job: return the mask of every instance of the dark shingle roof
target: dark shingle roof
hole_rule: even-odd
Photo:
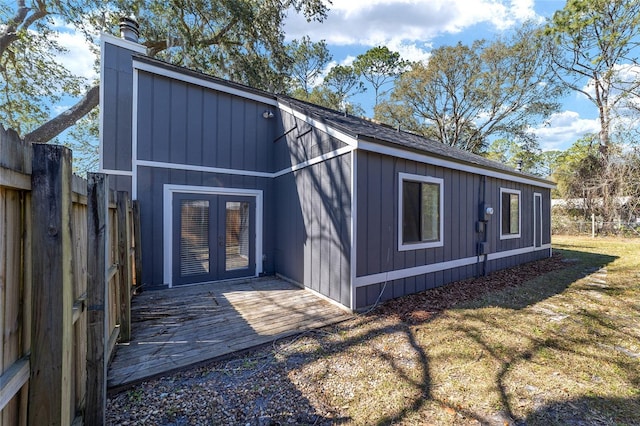
[[[554,183],[534,175],[520,172],[499,162],[491,160],[476,154],[432,140],[416,134],[392,128],[386,125],[376,123],[369,120],[357,117],[284,96],[278,96],[280,101],[287,104],[303,113],[327,124],[355,138],[366,140],[384,145],[395,146],[457,162],[469,164],[535,180],[548,184]]]

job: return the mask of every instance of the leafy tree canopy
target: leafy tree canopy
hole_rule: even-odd
[[[489,146],[486,152],[482,153],[485,157],[528,173],[547,178],[549,170],[546,163],[548,157],[544,155],[537,146],[530,146],[519,144],[512,140],[504,139],[495,139]]]
[[[379,104],[381,93],[380,89],[384,85],[391,82],[401,74],[408,64],[407,61],[403,60],[398,52],[394,52],[390,50],[385,46],[379,46],[370,49],[363,54],[357,56],[353,64],[355,72],[360,75],[374,87],[375,97],[375,105]]]
[[[317,83],[324,69],[332,58],[324,41],[321,41],[316,43],[312,42],[308,36],[304,36],[301,40],[294,40],[286,47],[291,61],[291,74],[294,81],[294,85],[299,88],[308,96],[315,83]]]
[[[545,32],[558,47],[553,56],[555,74],[570,89],[580,93],[590,100],[598,110],[601,129],[599,135],[600,151],[602,158],[606,160],[611,139],[612,120],[622,107],[628,105],[629,98],[633,98],[632,104],[637,105],[639,96],[640,80],[638,58],[640,42],[640,2],[636,0],[569,0],[563,9],[555,13],[545,28]]]
[[[562,93],[562,86],[554,80],[550,65],[549,56],[553,47],[538,35],[538,28],[528,23],[509,37],[498,39],[492,42],[478,41],[469,46],[461,44],[434,49],[428,63],[416,63],[398,78],[387,105],[379,110],[379,119],[399,125],[452,146],[478,153],[484,150],[489,140],[498,137],[509,138],[531,146],[536,142],[530,129],[558,110],[559,106],[557,99]]]
[[[326,16],[327,4],[322,0],[284,0],[274,1],[252,0],[72,0],[61,2],[57,0],[18,0],[12,5],[0,5],[0,118],[5,127],[13,127],[27,140],[35,142],[49,141],[84,117],[98,105],[98,82],[88,82],[74,75],[54,57],[63,50],[57,40],[61,25],[71,26],[86,35],[87,39],[95,41],[100,29],[117,35],[119,18],[123,15],[134,15],[140,23],[141,41],[147,46],[149,54],[173,63],[271,91],[284,91],[287,87],[291,62],[284,44],[283,20],[289,12],[300,12],[310,20],[322,20]],[[82,97],[76,105],[55,118],[50,119],[63,96]]]

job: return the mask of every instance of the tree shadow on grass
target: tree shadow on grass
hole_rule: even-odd
[[[498,276],[498,282],[503,281],[504,285],[493,288],[484,294],[478,295],[472,300],[462,300],[455,303],[455,308],[479,308],[494,306],[509,309],[522,309],[562,293],[571,285],[577,281],[605,267],[618,258],[607,254],[587,253],[571,250],[554,250],[554,260],[548,260],[559,267],[541,271],[541,275],[533,276],[529,273],[519,276],[519,271],[547,261],[547,259],[496,272],[486,278],[492,280]]]
[[[447,286],[386,303],[377,312],[399,315],[407,325],[420,327],[437,318],[444,309],[467,310],[465,318],[470,319],[469,323],[452,325],[451,331],[465,336],[498,364],[494,377],[480,377],[476,379],[491,382],[499,394],[501,410],[492,414],[450,406],[467,419],[474,419],[482,424],[515,424],[517,418],[512,407],[514,397],[510,393],[508,377],[511,371],[550,349],[578,357],[591,359],[593,363],[604,362],[612,363],[627,376],[627,380],[636,383],[638,378],[628,360],[623,361],[616,358],[621,352],[626,355],[623,348],[613,348],[614,355],[600,353],[601,357],[595,356],[586,349],[594,340],[593,335],[586,338],[553,333],[543,336],[516,329],[478,313],[477,309],[494,308],[520,310],[537,304],[566,291],[573,283],[596,272],[600,272],[618,257],[605,254],[589,253],[566,249],[556,251],[553,259],[540,261],[493,273],[490,276],[453,283]],[[511,352],[505,351],[488,336],[484,328],[499,330],[506,335],[511,335],[514,341],[524,337],[532,343]],[[615,327],[583,310],[578,320],[592,322],[595,336],[603,326],[615,332]],[[424,402],[406,406],[403,410],[386,418],[396,421],[418,411]],[[544,418],[544,412],[537,410],[530,418],[518,420],[522,424],[528,424],[538,418]],[[611,294],[611,288],[594,286],[587,291],[591,292]],[[566,317],[548,310],[544,314],[551,314],[550,321],[560,321]],[[428,357],[420,343],[411,346],[423,350],[424,369],[427,373]],[[621,400],[620,405],[625,409],[638,402]],[[554,414],[562,404],[550,404],[549,413]],[[528,326],[530,330],[536,330],[535,318]],[[425,388],[424,397],[431,397],[431,389]],[[447,401],[436,401],[442,406],[447,408]],[[616,411],[603,411],[610,416]],[[543,419],[537,424],[545,424]],[[571,424],[588,424],[576,422]],[[595,415],[587,418],[595,419]],[[565,406],[571,408],[571,403]]]
[[[640,397],[632,398],[613,398],[584,397],[575,399],[555,402],[539,407],[525,419],[516,424],[526,426],[542,425],[547,426],[570,426],[615,425],[631,425],[640,423]]]
[[[171,396],[186,388],[214,389],[202,406],[211,413],[209,419],[220,419],[220,410],[229,410],[222,418],[233,424],[390,424],[416,421],[433,408],[482,424],[607,424],[608,418],[625,423],[634,414],[615,414],[638,406],[638,400],[585,398],[561,402],[539,403],[532,413],[523,418],[515,414],[510,372],[537,357],[546,350],[589,358],[592,363],[614,362],[636,387],[640,386],[637,373],[633,373],[635,361],[614,348],[612,354],[598,358],[585,349],[589,342],[574,336],[554,332],[541,336],[515,329],[504,323],[481,317],[477,308],[496,307],[519,310],[561,293],[577,280],[606,266],[616,257],[562,250],[562,258],[555,257],[556,266],[535,279],[518,268],[501,272],[500,285],[494,286],[467,280],[462,284],[456,283],[409,297],[411,301],[390,301],[367,315],[362,315],[354,321],[280,341],[267,348],[203,367],[180,380],[151,385]],[[439,319],[444,310],[452,308],[457,311],[467,309],[468,323],[447,322],[449,329],[443,332],[463,336],[497,364],[489,377],[474,377],[478,381],[484,381],[499,394],[499,406],[493,414],[474,408],[463,408],[437,394],[433,375],[435,360],[423,336],[435,331],[432,321]],[[529,339],[530,344],[509,353],[501,350],[483,330],[474,327],[484,321],[489,327],[500,328],[516,337]],[[363,401],[387,389],[398,397],[386,399],[394,406],[377,405],[369,410]],[[173,425],[186,424],[189,413],[176,408],[174,416],[164,416],[157,424]],[[349,390],[335,385],[349,386],[354,383],[361,386],[353,400],[348,396]],[[354,368],[366,376],[351,375]],[[603,325],[596,321],[590,321],[599,330]],[[581,316],[589,320],[587,311]],[[383,387],[379,380],[388,380]],[[354,364],[348,364],[352,355]]]

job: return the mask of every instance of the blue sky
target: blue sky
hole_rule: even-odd
[[[543,20],[552,16],[555,11],[564,7],[565,0],[333,0],[326,20],[321,23],[309,23],[302,17],[292,13],[287,20],[285,30],[288,40],[309,35],[313,41],[325,40],[334,58],[333,64],[350,64],[356,56],[375,46],[382,45],[400,53],[403,58],[410,60],[428,60],[431,49],[446,45],[452,45],[458,42],[470,43],[478,39],[491,39],[502,32],[507,31],[529,19]],[[573,93],[563,99],[562,111],[554,115],[546,125],[534,129],[543,150],[566,149],[584,134],[598,132],[597,110],[584,96]],[[69,32],[62,32],[60,41],[71,50],[62,60],[76,73],[91,78],[93,74],[92,66],[94,58],[81,37]],[[372,116],[372,94],[370,89],[368,94],[353,99],[363,106],[367,115]],[[54,112],[60,112],[72,104],[71,99],[68,105],[62,105]],[[383,89],[391,89],[390,85]]]

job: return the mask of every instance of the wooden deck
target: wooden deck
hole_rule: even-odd
[[[324,300],[311,292],[274,277],[269,277],[224,283],[213,283],[155,291],[147,291],[135,297],[132,303],[132,342],[118,345],[108,372],[108,388],[120,388],[165,373],[241,351],[310,329],[317,328],[342,321],[352,317],[348,312]]]

